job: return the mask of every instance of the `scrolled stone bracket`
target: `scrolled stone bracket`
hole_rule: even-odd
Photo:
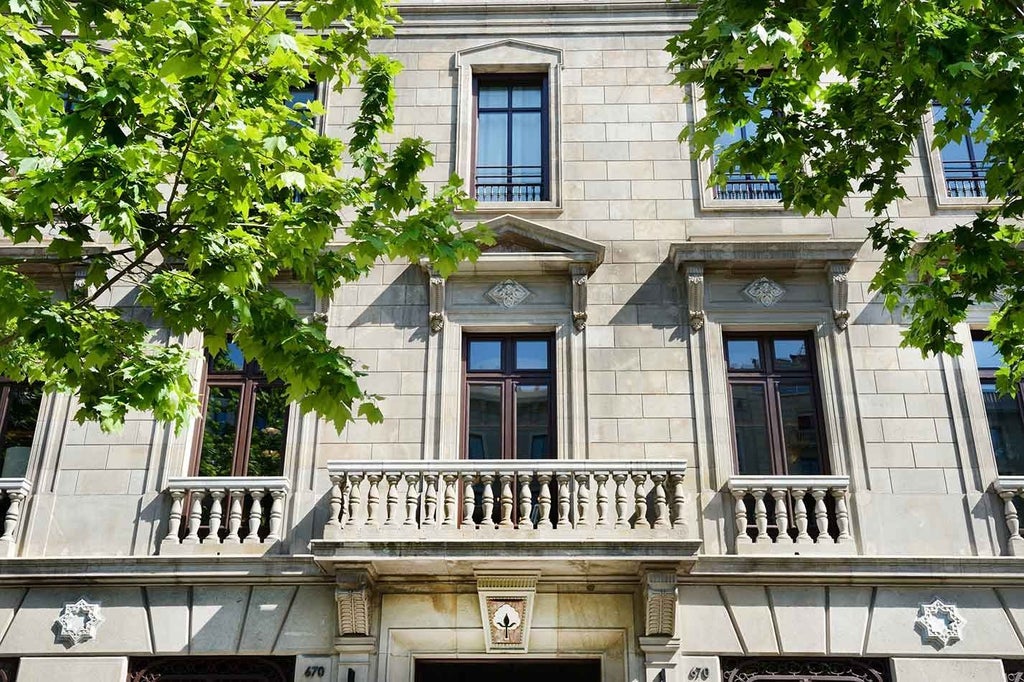
[[[649,570],[644,573],[643,579],[644,609],[644,624],[646,637],[673,637],[675,633],[675,618],[677,602],[677,575],[675,571],[661,570]]]
[[[438,333],[443,329],[445,317],[445,295],[446,279],[434,271],[432,269],[429,273],[429,307],[428,320],[431,333]]]
[[[850,262],[829,262],[826,267],[833,317],[837,330],[844,331],[848,326],[850,314],[848,307],[848,292],[849,288],[848,277]]]
[[[372,577],[365,569],[338,573],[335,594],[336,604],[338,636],[342,638],[351,637],[367,637],[372,634],[371,627],[373,602]]]
[[[570,269],[570,273],[572,288],[572,314],[573,324],[576,331],[583,331],[586,327],[588,314],[587,313],[587,288],[588,276],[587,269],[581,265],[573,265]]]
[[[705,287],[704,268],[703,264],[690,264],[685,266],[685,277],[686,297],[689,313],[689,325],[692,331],[696,332],[703,329],[705,321],[704,298]]]

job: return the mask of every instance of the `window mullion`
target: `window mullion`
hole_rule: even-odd
[[[787,472],[785,447],[782,433],[782,416],[779,395],[779,378],[772,376],[767,376],[765,382],[766,388],[765,392],[767,404],[768,416],[767,420],[772,451],[772,461],[775,475],[785,475]]]
[[[512,138],[513,130],[513,113],[514,109],[512,100],[513,94],[513,86],[509,85],[507,90],[508,102],[508,108],[506,112],[507,143],[506,170],[506,196],[508,201],[513,201],[513,142]]]
[[[236,476],[245,476],[247,472],[253,413],[255,409],[255,381],[251,379],[244,379],[241,388],[235,447],[233,458],[233,470]]]

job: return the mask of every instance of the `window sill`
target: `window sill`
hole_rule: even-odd
[[[783,213],[798,215],[796,211],[786,208],[780,200],[763,200],[755,199],[747,200],[706,198],[701,200],[701,210],[707,212],[722,212],[726,211],[741,212],[750,212],[748,211]]]
[[[963,210],[966,209],[973,211],[991,208],[999,204],[980,197],[953,197],[943,194],[936,194],[936,210],[941,211]]]
[[[559,203],[554,201],[545,201],[541,202],[477,202],[474,209],[469,211],[457,211],[457,214],[466,216],[475,215],[532,214],[556,215],[561,213],[563,209]]]

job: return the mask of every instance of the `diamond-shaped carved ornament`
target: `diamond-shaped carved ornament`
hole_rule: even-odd
[[[533,294],[532,292],[524,286],[512,279],[508,279],[496,285],[486,293],[487,297],[493,302],[506,308],[512,308],[520,304]]]
[[[66,603],[63,610],[56,622],[59,629],[58,639],[73,646],[95,638],[98,627],[104,620],[100,612],[100,604],[88,602],[83,598],[74,603]]]
[[[915,622],[915,627],[920,633],[925,643],[930,643],[938,649],[954,644],[962,639],[963,631],[966,621],[960,614],[956,604],[946,604],[937,597],[931,602],[920,605],[919,615]]]
[[[770,307],[776,303],[784,296],[786,292],[780,285],[766,277],[762,277],[748,284],[743,290],[743,293],[751,300],[760,304],[766,307]]]

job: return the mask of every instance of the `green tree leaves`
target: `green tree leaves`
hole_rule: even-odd
[[[380,141],[393,125],[395,63],[370,51],[370,39],[392,35],[396,13],[381,0],[308,0],[256,4],[248,0],[119,0],[115,2],[32,0],[0,9],[0,232],[19,248],[0,254],[0,374],[43,382],[47,389],[77,392],[80,419],[96,419],[105,429],[116,428],[131,410],[152,411],[158,419],[183,426],[196,411],[196,390],[189,377],[195,359],[180,348],[185,335],[202,331],[208,347],[219,348],[230,334],[249,358],[257,360],[270,378],[288,382],[288,398],[340,426],[358,416],[378,420],[381,412],[358,386],[359,373],[343,349],[333,346],[322,323],[307,320],[280,288],[281,282],[298,283],[329,297],[342,282],[360,277],[383,258],[429,259],[440,272],[451,272],[460,260],[475,257],[482,230],[460,231],[452,211],[471,205],[457,178],[431,194],[418,176],[433,161],[425,140],[405,140],[387,149]],[[341,89],[359,86],[364,100],[349,143],[319,134],[310,122],[324,110],[319,102],[293,107],[290,94],[313,80]]]
[[[785,205],[807,213],[836,213],[851,194],[861,193],[877,219],[869,234],[885,258],[872,284],[891,308],[905,311],[910,322],[903,343],[926,352],[960,352],[952,332],[974,302],[996,302],[1000,307],[991,322],[991,335],[1007,362],[999,387],[1009,390],[1024,376],[1024,272],[1021,268],[1021,218],[1024,213],[1024,107],[1024,7],[1014,0],[990,3],[923,0],[859,0],[854,2],[709,0],[701,3],[693,25],[668,43],[677,84],[700,87],[708,115],[688,131],[700,156],[710,158],[718,134],[757,120],[757,134],[717,155],[713,183],[737,165],[750,173],[777,173]],[[933,234],[916,235],[889,218],[888,207],[907,196],[901,178],[921,138],[923,116],[930,115],[933,102],[946,107],[946,117],[935,125],[936,147],[971,136],[972,110],[985,113],[975,138],[988,144],[986,191],[992,206],[967,223]],[[767,109],[777,114],[761,119],[760,112]]]

